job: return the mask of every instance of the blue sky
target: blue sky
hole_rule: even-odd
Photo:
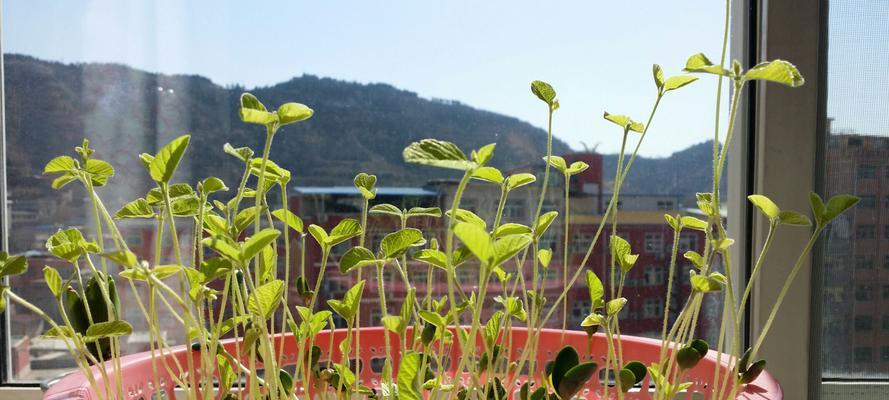
[[[551,82],[557,89],[562,106],[555,117],[554,133],[576,148],[601,143],[599,151],[616,152],[620,142],[620,132],[601,119],[602,112],[625,113],[644,120],[655,97],[650,64],[659,62],[669,75],[679,73],[688,55],[701,51],[717,59],[721,43],[723,2],[714,0],[662,1],[562,1],[558,2],[504,1],[476,2],[457,0],[444,2],[268,1],[261,6],[219,1],[4,0],[4,50],[58,61],[116,61],[153,72],[201,74],[220,84],[270,85],[305,73],[359,82],[385,82],[429,98],[455,99],[475,107],[511,115],[543,128],[547,110],[529,91],[529,82],[537,78]],[[712,137],[715,79],[705,79],[665,98],[641,153],[661,157]]]

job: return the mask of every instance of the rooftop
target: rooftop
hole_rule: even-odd
[[[303,195],[316,195],[360,196],[358,189],[353,186],[299,186],[294,188],[295,191]],[[436,192],[417,187],[377,187],[377,196],[415,196],[419,197],[430,196],[435,196],[439,194]]]

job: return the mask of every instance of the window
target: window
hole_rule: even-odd
[[[511,199],[513,200],[508,200],[504,206],[503,214],[503,218],[506,218],[508,220],[524,220],[526,217],[526,203],[524,199]]]
[[[858,225],[856,229],[856,239],[863,240],[873,239],[875,235],[874,234],[875,229],[874,225],[870,224],[866,224],[864,225]]]
[[[698,251],[698,235],[686,233],[680,234],[678,249],[680,254],[683,254],[688,251]]]
[[[882,346],[881,349],[881,361],[885,362],[889,362],[889,346]]]
[[[877,170],[875,166],[871,165],[860,165],[858,168],[858,179],[872,179],[876,177]]]
[[[572,238],[572,243],[570,249],[572,253],[578,255],[585,254],[587,251],[589,246],[592,242],[593,238],[593,234],[585,233],[575,232]]]
[[[876,207],[876,196],[872,195],[862,195],[864,196],[860,196],[860,201],[858,206],[861,208],[872,209]]]
[[[645,235],[644,248],[647,253],[659,254],[663,253],[663,235],[660,233],[646,233]]]
[[[874,298],[874,287],[870,285],[857,285],[855,292],[855,297],[856,301],[872,301]]]
[[[827,73],[823,144],[824,148],[819,175],[824,181],[823,195],[849,193],[860,197],[861,201],[853,210],[836,221],[822,239],[822,254],[814,254],[823,264],[835,263],[838,268],[822,269],[821,363],[822,379],[827,380],[889,379],[889,370],[883,357],[883,349],[889,341],[889,319],[886,314],[867,315],[889,307],[889,231],[885,214],[889,207],[889,116],[889,80],[883,78],[873,81],[874,68],[885,69],[889,53],[889,27],[874,22],[889,17],[889,4],[869,4],[848,0],[832,0],[827,3],[825,65]],[[853,335],[826,327],[828,314],[843,316],[861,335]],[[823,393],[822,399],[856,398],[858,396]],[[844,297],[828,296],[829,289],[849,293]],[[848,65],[867,65],[862,69],[851,69]]]
[[[871,256],[859,255],[861,256],[856,256],[855,261],[855,265],[856,269],[867,270],[873,269],[873,257]]]
[[[652,318],[662,318],[664,311],[663,299],[658,297],[659,298],[646,298],[644,304],[643,314],[643,318],[649,319]]]
[[[573,321],[582,321],[591,311],[591,303],[587,300],[580,300],[572,303],[571,317]]]
[[[872,317],[868,315],[861,316],[855,316],[855,330],[859,332],[869,331],[872,330]]]
[[[657,202],[657,209],[662,210],[670,210],[674,209],[674,205],[673,201],[665,200],[660,200],[658,201]]]
[[[654,265],[646,265],[644,271],[644,284],[647,286],[658,286],[664,284],[664,269],[662,266]]]

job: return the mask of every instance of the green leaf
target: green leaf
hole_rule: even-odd
[[[534,225],[534,233],[537,238],[541,237],[546,231],[558,215],[558,212],[554,211],[550,211],[539,216],[537,220]]]
[[[708,222],[694,217],[688,216],[684,216],[680,218],[682,226],[692,229],[706,232],[709,227]]]
[[[265,284],[258,286],[248,299],[248,308],[253,314],[265,319],[269,319],[274,313],[281,302],[284,291],[284,282],[281,280],[274,280]]]
[[[123,336],[131,334],[133,330],[132,326],[128,322],[120,320],[115,321],[99,322],[91,325],[87,328],[86,333],[83,339],[86,342],[93,342],[103,338]]]
[[[399,328],[402,322],[402,318],[399,316],[392,315],[382,316],[381,321],[382,325],[388,330],[394,333],[400,334],[401,332]]]
[[[504,178],[500,170],[493,167],[486,166],[484,167],[480,167],[474,170],[473,171],[472,178],[488,182],[499,184],[503,182]]]
[[[514,235],[531,234],[532,230],[527,226],[521,224],[513,223],[507,223],[497,227],[492,234],[492,238],[498,238],[510,235]]]
[[[577,161],[570,164],[565,172],[567,176],[572,176],[580,173],[588,169],[589,165],[582,161]]]
[[[420,381],[418,377],[421,361],[421,357],[419,353],[409,351],[400,361],[397,376],[398,400],[422,400],[420,389]]]
[[[661,66],[657,64],[653,64],[652,71],[653,69],[653,75],[654,81],[656,86],[659,91],[664,85],[664,74]]]
[[[245,264],[257,254],[265,247],[276,240],[280,234],[280,232],[273,228],[266,228],[256,233],[246,240],[241,251],[241,260]]]
[[[208,177],[202,181],[199,185],[203,193],[207,194],[219,191],[228,191],[229,189],[221,179],[216,177]]]
[[[598,326],[603,326],[606,322],[605,317],[597,313],[590,313],[581,323],[581,327]]]
[[[329,237],[325,230],[321,227],[314,224],[310,224],[308,230],[310,234],[316,241],[319,245],[323,247],[327,246],[327,242],[329,241]]]
[[[826,218],[826,207],[823,201],[819,195],[814,192],[810,192],[809,198],[812,211],[818,226],[822,226],[829,222]]]
[[[0,278],[11,276],[19,275],[27,271],[27,259],[23,256],[9,256],[4,252],[0,252]]]
[[[686,251],[683,256],[690,261],[698,268],[700,269],[703,265],[703,256],[700,254],[694,251]]]
[[[486,229],[486,222],[481,218],[477,215],[471,211],[463,209],[458,209],[456,212],[456,220],[460,222],[467,223],[474,225],[482,229]],[[446,215],[451,216],[451,212],[449,209],[446,213]]]
[[[339,268],[342,273],[347,273],[353,270],[353,269],[376,264],[385,261],[376,259],[375,255],[368,249],[360,246],[356,246],[348,250],[340,259]]]
[[[277,219],[285,223],[285,225],[302,235],[304,227],[302,219],[287,209],[279,209],[272,212],[272,215]]]
[[[579,356],[576,350],[570,346],[565,346],[560,350],[552,364],[551,381],[554,388],[559,388],[561,381],[565,376],[567,372],[579,364]]]
[[[418,312],[420,317],[424,320],[433,325],[441,329],[445,328],[447,324],[446,320],[440,315],[434,312],[423,310]]]
[[[138,260],[136,255],[132,252],[128,250],[122,250],[118,251],[114,251],[99,254],[100,256],[108,259],[122,266],[128,267],[132,267],[137,265]]]
[[[679,230],[681,229],[678,218],[679,216],[674,217],[674,216],[668,214],[664,214],[664,217],[666,221],[671,228],[675,230]]]
[[[253,150],[248,147],[235,148],[229,143],[224,143],[223,149],[225,153],[233,156],[246,163],[251,159],[254,153]]]
[[[593,362],[586,362],[577,365],[567,371],[560,381],[557,387],[559,396],[563,399],[570,399],[581,390],[586,383],[594,374],[598,367],[597,363]]]
[[[278,117],[281,126],[303,121],[312,117],[314,112],[312,109],[303,104],[290,102],[291,103],[286,103],[279,106],[277,112]]]
[[[406,162],[443,168],[454,169],[466,171],[477,167],[477,164],[467,159],[466,155],[454,144],[449,142],[433,139],[424,139],[420,141],[412,143],[405,148],[403,152],[403,157]]]
[[[748,196],[748,200],[760,210],[767,218],[772,219],[777,218],[781,211],[779,207],[771,200],[767,196],[754,194]]]
[[[782,224],[786,225],[799,226],[811,226],[811,221],[806,215],[793,211],[781,211],[778,216],[778,221]]]
[[[644,131],[644,124],[640,122],[636,122],[629,117],[625,115],[616,115],[610,114],[606,111],[604,114],[604,118],[609,121],[623,128],[627,131],[632,131],[640,133]]]
[[[414,255],[414,259],[434,266],[442,269],[446,269],[447,265],[447,261],[445,253],[439,250],[433,249],[423,249],[418,251]]]
[[[59,189],[63,187],[69,183],[77,179],[75,175],[68,173],[66,173],[54,179],[50,186],[54,189]]]
[[[421,231],[414,228],[406,228],[386,235],[381,242],[381,249],[384,255],[388,259],[393,259],[399,257],[412,247],[416,247],[424,245],[426,241]]]
[[[178,273],[184,269],[184,267],[180,265],[160,265],[151,270],[152,274],[159,279],[164,279],[168,277],[172,276]]]
[[[220,255],[228,258],[234,261],[241,262],[241,252],[238,245],[226,237],[224,236],[214,236],[203,239],[202,244],[213,250]]]
[[[484,264],[491,265],[494,255],[494,247],[490,237],[484,229],[474,224],[462,222],[458,222],[454,229],[454,233],[469,250]]]
[[[679,89],[696,81],[698,78],[693,76],[683,75],[674,76],[667,79],[664,85],[664,92],[666,92]]]
[[[774,60],[760,63],[748,70],[742,77],[742,81],[755,80],[764,80],[781,84],[792,87],[798,87],[803,85],[805,81],[795,65],[783,60]]]
[[[145,199],[139,198],[124,205],[114,216],[115,219],[142,218],[153,218],[156,214],[152,208]]]
[[[635,379],[634,384],[641,382],[645,378],[647,371],[645,365],[638,361],[631,361],[625,365],[624,370],[628,370],[633,372]]]
[[[549,156],[547,157],[543,157],[543,160],[547,163],[552,167],[556,169],[565,175],[568,168],[566,162],[563,157],[557,156]]]
[[[766,360],[758,360],[749,366],[746,371],[741,374],[740,379],[740,383],[745,384],[751,383],[764,371],[766,364]]]
[[[586,274],[586,281],[593,310],[602,307],[604,296],[604,287],[601,281],[596,274],[592,270],[588,270]]]
[[[620,385],[620,390],[625,393],[629,391],[635,384],[635,375],[632,370],[627,369],[623,369],[619,371],[618,378]]]
[[[343,300],[343,304],[347,307],[350,313],[347,319],[351,319],[353,316],[357,314],[366,281],[362,280],[357,283],[345,293]]]
[[[539,249],[537,256],[538,260],[544,268],[548,268],[552,258],[552,250],[548,249]]]
[[[721,66],[715,65],[702,53],[698,53],[688,57],[684,71],[689,72],[707,73],[720,75],[728,77],[732,77],[732,73]]]
[[[682,348],[677,352],[676,357],[676,361],[679,366],[682,370],[686,370],[695,367],[698,363],[703,357],[698,351],[691,347],[686,346]]]
[[[67,156],[60,156],[51,160],[45,165],[43,174],[61,173],[72,172],[77,170],[78,166],[77,162],[71,157]]]
[[[828,201],[826,206],[825,219],[826,222],[830,222],[845,211],[854,206],[859,202],[860,198],[850,195],[842,194],[831,197]]]
[[[325,244],[331,247],[344,242],[361,234],[362,231],[360,223],[355,219],[347,218],[342,220],[331,230],[328,238]]]
[[[90,174],[90,178],[93,185],[97,187],[104,186],[109,178],[113,176],[115,172],[112,166],[108,163],[104,161],[95,159],[88,159],[84,168],[84,171]]]
[[[618,260],[622,259],[625,256],[630,255],[631,251],[630,244],[626,240],[621,237],[617,235],[610,235],[610,245],[612,257]]]
[[[68,326],[59,326],[48,329],[40,338],[52,339],[75,338],[75,332]],[[0,297],[2,297],[2,290],[0,290]],[[0,312],[4,309],[0,308]]]
[[[413,207],[407,211],[407,218],[416,217],[433,217],[437,218],[441,217],[442,213],[440,208],[436,207]]]
[[[58,298],[62,295],[63,291],[63,281],[60,275],[57,270],[49,266],[45,266],[43,270],[44,274],[45,281],[48,287],[55,297]]]
[[[693,290],[698,292],[705,293],[717,291],[721,291],[725,280],[723,275],[713,272],[710,276],[698,275],[693,269],[689,272],[691,273],[690,281]],[[718,278],[722,275],[722,279]]]
[[[370,175],[362,172],[358,174],[354,177],[353,182],[354,186],[359,190],[365,200],[370,200],[376,198],[376,187],[375,187],[377,179],[376,175]]]
[[[493,242],[493,253],[494,257],[493,266],[501,265],[529,246],[532,241],[532,236],[525,234],[523,235],[509,235],[502,238],[498,239]]]
[[[619,297],[621,298],[616,298],[611,300],[606,303],[606,313],[609,317],[618,314],[623,308],[627,304],[628,300],[623,297]]]
[[[536,181],[536,176],[532,174],[528,173],[518,173],[510,176],[506,178],[506,187],[508,191],[530,184]]]
[[[376,214],[389,215],[396,216],[400,218],[403,216],[403,210],[391,204],[384,203],[372,206],[369,210],[369,214]]]
[[[531,91],[537,98],[546,103],[552,107],[556,96],[556,92],[553,87],[549,84],[545,82],[538,80],[534,80],[531,84]]]
[[[277,122],[278,118],[276,114],[267,111],[265,106],[253,95],[249,93],[242,93],[240,100],[241,106],[239,110],[239,114],[240,118],[243,122],[264,125],[269,125]]]
[[[149,169],[150,174],[153,180],[159,183],[168,183],[172,177],[188,146],[190,139],[190,135],[183,135],[173,140],[162,148],[151,162]]]
[[[493,156],[496,143],[490,143],[490,144],[483,146],[477,150],[472,152],[471,160],[481,167],[487,164]]]

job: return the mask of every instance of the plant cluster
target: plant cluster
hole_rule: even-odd
[[[51,327],[44,336],[62,340],[100,399],[126,398],[120,377],[121,337],[132,333],[132,326],[120,318],[117,284],[130,286],[136,302],[147,323],[156,386],[163,370],[193,399],[202,398],[298,398],[306,395],[302,388],[346,398],[358,395],[376,399],[418,400],[424,397],[501,400],[517,392],[521,400],[570,399],[601,370],[606,378],[600,396],[620,398],[649,375],[658,399],[671,399],[690,387],[686,374],[714,347],[722,367],[715,369],[710,389],[713,398],[734,398],[741,386],[755,380],[766,364],[756,356],[789,287],[825,226],[858,200],[844,194],[825,201],[811,193],[814,228],[753,347],[740,349],[741,315],[778,227],[812,225],[805,213],[782,210],[764,195],[748,197],[769,221],[769,233],[748,282],[734,282],[729,238],[721,215],[719,185],[743,87],[752,81],[770,81],[796,88],[804,82],[794,65],[780,60],[761,63],[745,72],[737,61],[726,67],[696,53],[686,63],[685,72],[712,75],[731,84],[730,116],[724,132],[715,124],[712,192],[696,194],[701,216],[664,215],[673,233],[660,354],[650,363],[624,359],[619,319],[629,300],[623,296],[624,283],[638,256],[627,241],[618,236],[620,191],[663,98],[698,79],[692,75],[665,76],[660,66],[653,66],[656,99],[645,124],[624,115],[603,114],[623,136],[612,198],[580,265],[570,265],[567,254],[570,207],[568,192],[571,178],[589,166],[552,154],[552,119],[560,104],[553,86],[538,80],[531,84],[532,93],[546,105],[549,125],[545,164],[536,210],[528,224],[500,223],[511,191],[536,182],[535,174],[507,174],[489,165],[496,147],[493,143],[467,153],[451,142],[425,138],[404,148],[405,162],[458,171],[461,175],[449,209],[427,208],[402,209],[389,204],[371,204],[376,198],[376,176],[361,172],[353,180],[363,199],[361,219],[344,219],[329,231],[317,225],[307,225],[287,208],[287,187],[292,175],[270,158],[273,140],[282,127],[309,119],[314,111],[299,103],[285,103],[272,112],[249,92],[240,97],[241,121],[265,127],[266,141],[260,153],[226,144],[223,150],[241,163],[244,172],[233,195],[224,200],[227,184],[213,176],[193,184],[174,182],[175,172],[189,145],[190,136],[177,137],[154,154],[139,155],[156,186],[111,215],[97,193],[115,173],[112,166],[96,157],[87,140],[76,149],[77,157],[60,156],[47,163],[45,173],[55,175],[54,189],[76,182],[83,186],[91,202],[96,234],[91,238],[76,228],[60,230],[45,243],[49,252],[70,264],[68,272],[44,266],[45,281],[57,303],[61,321],[55,320],[5,286],[0,286],[0,311],[6,298],[40,315]],[[603,364],[582,360],[575,349],[567,346],[547,365],[535,365],[543,326],[561,310],[563,330],[566,326],[566,294],[583,275],[593,308],[580,326],[591,338],[600,331],[608,345]],[[675,321],[668,318],[681,231],[702,230],[707,238],[704,251],[681,254],[694,265],[690,279],[691,291]],[[382,325],[397,341],[384,334],[386,358],[378,388],[358,380],[360,364],[351,361],[361,348],[361,326]],[[141,260],[128,248],[116,222],[122,219],[153,219],[156,237],[153,263]],[[355,284],[342,297],[319,304],[319,295],[334,245],[357,239],[358,243],[337,260],[338,272],[355,277]],[[486,182],[501,189],[497,212],[487,219],[459,206],[471,179]],[[562,217],[562,290],[546,294],[543,279],[553,257],[552,250],[538,246],[541,238]],[[170,313],[184,327],[182,340],[200,354],[185,365],[164,357],[172,348],[156,322],[161,311]],[[718,296],[724,306],[716,347],[694,335],[705,296]],[[375,249],[366,246],[369,213],[398,217],[401,228],[386,235]],[[375,274],[382,318],[361,322],[359,307],[367,281],[365,275]],[[382,278],[385,270],[393,270],[409,289],[398,310],[389,310]],[[291,269],[292,243],[299,242],[297,259],[304,260],[309,239],[322,250],[320,271],[313,283],[304,263]],[[412,280],[408,262],[421,263],[431,271],[442,270],[447,278],[447,293],[434,297],[430,272],[425,283]],[[607,236],[610,262],[606,284],[586,264],[604,232]],[[565,190],[564,210],[541,212],[552,174],[562,177]],[[182,225],[191,229],[193,254],[185,254],[174,244],[172,259],[163,259],[161,247],[168,235],[177,244]],[[299,346],[295,369],[285,370],[281,341],[272,340],[277,333],[293,334]],[[445,218],[447,229],[441,238],[410,226],[415,217]],[[25,257],[0,254],[0,277],[21,274],[27,267]],[[316,343],[318,332],[333,328],[334,313],[346,323],[344,340]],[[469,293],[456,282],[456,271],[471,267],[479,280]],[[340,349],[341,359],[320,360],[323,347]],[[528,336],[523,344],[513,340],[514,326],[527,326]],[[228,336],[237,339],[234,353],[226,350],[219,342]],[[104,362],[100,386],[88,368]],[[485,304],[492,284],[502,289],[492,304]],[[300,307],[288,308],[291,287],[299,295]],[[269,192],[278,192],[282,204],[269,204]],[[460,359],[445,360],[455,345]],[[485,306],[497,310],[484,320]],[[445,362],[457,363],[449,374]]]

